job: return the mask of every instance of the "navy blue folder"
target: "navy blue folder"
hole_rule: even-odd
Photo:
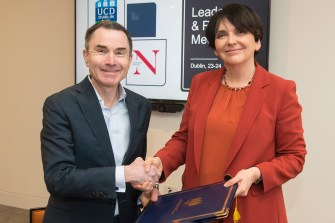
[[[237,187],[237,184],[230,187],[224,187],[224,182],[217,183],[208,185],[189,190],[185,190],[177,192],[159,196],[158,201],[150,204],[145,208],[135,223],[179,223],[202,222],[206,222],[210,220],[226,218],[232,205]]]

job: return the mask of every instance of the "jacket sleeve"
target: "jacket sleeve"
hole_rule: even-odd
[[[73,133],[73,126],[68,115],[64,110],[64,103],[60,103],[61,99],[56,96],[51,96],[45,102],[43,108],[43,127],[41,133],[41,150],[44,172],[45,183],[49,192],[54,196],[72,198],[78,197],[82,198],[103,199],[116,199],[115,176],[115,168],[108,163],[102,153],[98,153],[98,147],[96,142],[91,140],[95,137],[90,135],[84,125],[79,133],[83,135],[81,145],[87,143],[85,148],[79,148]],[[79,161],[78,156],[80,150],[86,150],[87,156],[95,156],[95,160],[100,159],[100,167],[94,163],[90,164],[89,161]],[[73,113],[79,119],[83,118],[77,113]],[[90,148],[93,152],[94,148],[96,153],[88,151]]]
[[[197,77],[193,77],[190,88],[184,111],[180,125],[179,130],[174,133],[169,141],[165,145],[165,146],[158,151],[155,155],[161,159],[163,166],[163,173],[161,179],[163,183],[170,174],[181,166],[185,164],[186,160],[186,156],[189,137],[189,126],[191,114],[190,108],[192,103],[193,96],[195,91],[197,81]]]
[[[302,171],[305,160],[306,151],[305,147],[306,147],[303,135],[302,118],[301,116],[302,108],[299,103],[296,93],[296,84],[292,81],[287,81],[286,89],[283,90],[280,102],[276,109],[278,109],[275,126],[275,157],[268,162],[263,162],[256,165],[261,171],[263,179],[264,193],[282,184],[295,177]]]

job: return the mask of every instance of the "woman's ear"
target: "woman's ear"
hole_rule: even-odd
[[[256,51],[259,51],[261,47],[261,40],[259,39],[256,44]]]

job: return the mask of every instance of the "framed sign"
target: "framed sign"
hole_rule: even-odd
[[[88,73],[82,54],[86,29],[95,23],[105,19],[115,21],[125,26],[131,34],[133,42],[133,59],[127,76],[122,82],[123,86],[153,100],[186,101],[192,77],[196,74],[208,70],[223,67],[221,60],[217,58],[208,46],[204,31],[212,14],[221,9],[224,5],[232,2],[246,4],[255,10],[263,21],[264,35],[260,52],[256,59],[263,67],[268,68],[269,27],[270,13],[270,0],[237,0],[233,1],[217,0],[146,0],[76,0],[76,83],[80,82]]]

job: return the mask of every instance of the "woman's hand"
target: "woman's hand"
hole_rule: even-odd
[[[156,202],[158,199],[159,194],[160,196],[159,189],[159,184],[155,184],[155,185],[152,190],[143,192],[140,197],[140,200],[144,208],[145,207],[151,202],[149,201]]]
[[[228,187],[233,185],[237,183],[238,185],[238,187],[236,192],[235,197],[240,196],[247,196],[248,192],[250,188],[253,183],[257,182],[258,178],[259,180],[261,176],[261,174],[260,170],[256,167],[252,167],[248,169],[244,169],[238,172],[235,177],[234,177],[225,183],[225,186]]]

